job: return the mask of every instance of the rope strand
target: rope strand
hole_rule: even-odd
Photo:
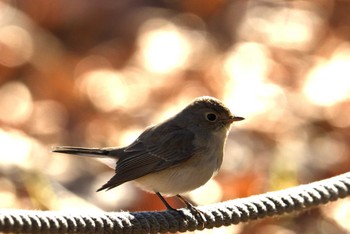
[[[152,233],[181,232],[208,229],[216,227],[232,225],[251,220],[261,219],[268,216],[275,216],[296,211],[300,211],[336,200],[350,195],[350,173],[346,173],[341,175],[320,181],[287,189],[244,198],[235,199],[230,201],[199,207],[206,219],[206,223],[204,224],[197,220],[195,214],[191,214],[188,209],[180,209],[183,213],[186,219],[176,211],[146,212],[113,212],[73,213],[62,211],[37,211],[5,209],[0,209],[0,231],[4,233],[118,233]]]

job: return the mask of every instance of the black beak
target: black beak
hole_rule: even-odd
[[[244,120],[245,118],[237,116],[230,116],[228,123],[229,121],[230,123]]]

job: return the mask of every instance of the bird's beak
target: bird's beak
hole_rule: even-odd
[[[244,120],[245,118],[237,116],[230,116],[228,120],[226,121],[230,123],[231,123]]]

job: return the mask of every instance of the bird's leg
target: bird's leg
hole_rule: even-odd
[[[193,211],[197,216],[198,217],[201,219],[202,223],[205,223],[205,219],[206,220],[203,212],[197,208],[192,204],[184,198],[178,194],[176,195],[179,199],[179,200],[185,204],[189,210]]]
[[[171,206],[170,205],[159,192],[156,192],[156,194],[160,199],[161,200],[168,210],[173,210],[178,211],[176,209]]]
[[[159,192],[156,192],[156,194],[160,199],[166,207],[168,211],[169,210],[175,211],[182,216],[184,220],[187,220],[187,218],[185,214],[180,210],[178,210],[174,208],[171,206],[170,205]]]
[[[201,211],[194,206],[188,201],[181,196],[180,195],[176,195],[180,200],[182,202],[186,205],[189,210],[195,213],[197,218],[199,217],[203,224],[204,225],[206,219],[202,211]],[[166,207],[168,211],[169,210],[170,210],[178,212],[186,221],[187,219],[187,218],[185,214],[180,210],[178,210],[172,207],[159,192],[154,193],[156,194]]]
[[[180,200],[180,201],[184,203],[187,207],[189,209],[194,209],[192,208],[196,209],[195,206],[188,201],[184,198],[178,194],[176,195]]]

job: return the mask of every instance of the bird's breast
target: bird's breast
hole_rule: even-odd
[[[189,159],[184,162],[158,172],[152,173],[139,178],[136,181],[142,189],[152,192],[159,192],[165,195],[174,195],[188,192],[197,188],[205,184],[219,169],[222,164],[224,140],[219,140],[222,139],[215,136],[211,139],[206,140],[197,138],[194,143],[197,146],[194,155]]]

